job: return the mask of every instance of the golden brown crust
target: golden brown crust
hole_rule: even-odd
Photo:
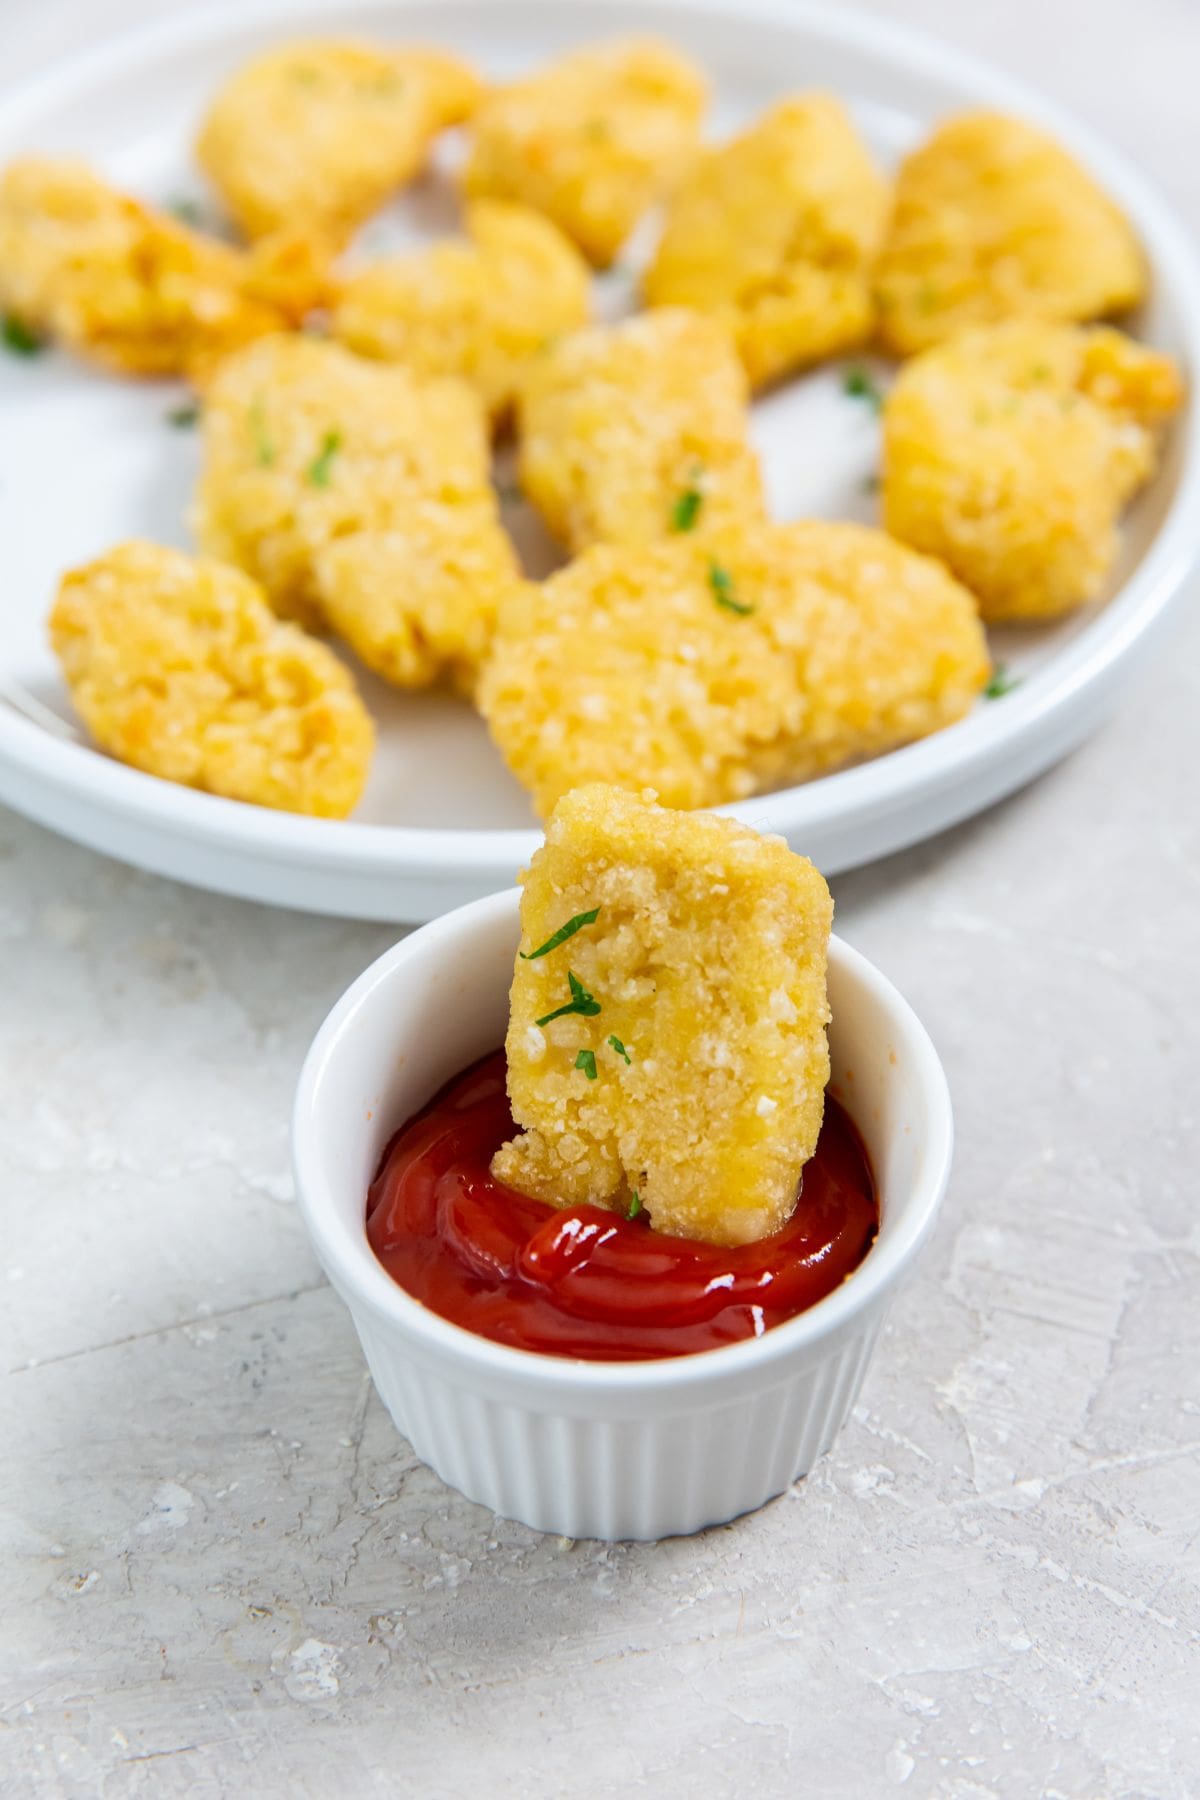
[[[1021,317],[1080,323],[1123,312],[1144,298],[1147,277],[1144,258],[1130,224],[1089,175],[1057,142],[1037,128],[998,112],[970,112],[946,121],[900,166],[892,224],[880,263],[877,282],[881,336],[886,347],[900,355],[912,354],[966,327]]]
[[[569,240],[545,217],[525,207],[497,201],[479,201],[467,206],[465,221],[467,237],[444,240],[409,254],[372,263],[345,281],[333,313],[333,334],[360,355],[403,363],[416,372],[431,376],[456,375],[476,386],[494,419],[507,415],[524,368],[554,337],[586,324],[589,310],[589,278],[586,264]]]
[[[122,762],[172,781],[259,805],[332,818],[348,816],[362,795],[375,733],[349,672],[328,648],[273,616],[256,584],[236,569],[145,542],[131,541],[65,576],[49,621],[50,635],[77,709],[98,744]]]
[[[807,94],[779,102],[741,135],[702,156],[669,203],[665,228],[644,284],[648,303],[691,306],[712,315],[731,329],[750,379],[755,388],[867,340],[874,325],[873,266],[887,226],[891,193],[841,103],[829,95]]]
[[[214,98],[197,140],[197,157],[243,231],[253,239],[277,229],[303,227],[341,241],[422,169],[430,144],[439,131],[470,116],[483,90],[476,74],[460,60],[432,48],[382,48],[338,39],[290,42],[255,59],[236,72]]]
[[[318,240],[294,232],[264,242],[248,255],[200,234],[108,186],[82,162],[27,157],[9,165],[0,179],[0,306],[36,334],[56,337],[85,357],[123,373],[148,376],[184,374],[201,380],[224,355],[259,337],[297,325],[327,292],[327,247]]]
[[[597,266],[607,267],[643,213],[672,186],[697,145],[708,86],[698,68],[670,45],[651,38],[632,38],[588,46],[557,59],[528,76],[491,93],[474,118],[471,151],[464,178],[467,195],[517,200],[552,218]]]
[[[335,345],[301,337],[269,339],[222,365],[208,393],[203,416],[204,463],[193,522],[205,551],[241,566],[262,582],[275,609],[338,631],[370,667],[400,686],[419,687],[445,678],[469,687],[488,646],[499,600],[519,576],[513,549],[500,525],[490,472],[487,426],[479,396],[458,380],[420,381],[401,366],[370,363]]]
[[[656,1229],[727,1245],[753,1241],[782,1224],[794,1208],[801,1170],[817,1144],[828,1076],[826,957],[833,905],[821,875],[782,843],[720,818],[673,813],[616,789],[596,785],[579,789],[560,802],[522,883],[521,948],[528,956],[574,915],[599,908],[597,919],[543,958],[516,959],[506,1048],[510,1099],[522,1134],[501,1148],[491,1165],[498,1179],[554,1204],[593,1203],[627,1208],[635,1190]],[[570,997],[569,970],[600,1009],[538,1023]]]
[[[569,788],[600,779],[636,791],[649,786],[670,806],[705,807],[821,773],[853,758],[874,755],[942,728],[966,713],[989,674],[989,659],[974,600],[941,566],[876,531],[854,525],[815,522],[753,527],[714,557],[706,547],[683,537],[637,550],[597,545],[538,588],[526,587],[506,602],[478,701],[503,754],[544,817]]]
[[[1048,325],[1035,321],[980,328],[923,353],[905,367],[884,404],[884,520],[894,536],[944,561],[976,595],[987,620],[1051,618],[1095,596],[1115,558],[1120,510],[1154,471],[1161,424],[1180,405],[1183,389],[1175,363],[1112,329]]]
[[[680,505],[695,505],[687,520],[691,534],[706,540],[764,517],[765,505],[759,462],[748,441],[749,418],[747,381],[725,326],[682,308],[661,309],[614,325],[579,332],[551,346],[528,367],[518,401],[520,483],[553,532],[575,552],[597,542],[643,545],[671,534]]]

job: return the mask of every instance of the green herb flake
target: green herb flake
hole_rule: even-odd
[[[877,412],[882,409],[885,397],[883,391],[867,369],[861,365],[854,365],[845,371],[842,384],[844,393],[851,397],[865,400]]]
[[[185,196],[173,198],[167,202],[167,210],[181,223],[192,228],[200,228],[203,224],[203,212],[200,202],[190,197]]]
[[[589,1081],[596,1081],[598,1074],[595,1053],[589,1049],[580,1049],[574,1066],[576,1070],[582,1070]]]
[[[708,567],[708,581],[716,604],[728,611],[739,616],[747,616],[754,612],[754,607],[738,600],[735,595],[733,580],[729,572],[723,566],[711,560]]]
[[[6,350],[14,355],[29,358],[39,355],[45,347],[44,342],[19,319],[11,314],[5,314],[0,325],[0,337]]]
[[[631,1221],[637,1218],[644,1208],[638,1190],[633,1190],[630,1202],[626,1212],[626,1218]]]
[[[330,484],[334,459],[342,447],[343,440],[340,432],[335,429],[325,432],[320,450],[305,474],[310,485],[319,488],[327,488]]]
[[[988,700],[993,700],[1004,696],[1020,685],[1021,677],[1012,675],[1005,664],[1000,663],[995,666],[991,677],[983,691],[983,697]]]
[[[568,970],[568,981],[572,998],[562,1006],[536,1020],[537,1027],[543,1027],[556,1018],[572,1014],[588,1017],[596,1016],[601,1010],[600,1004],[588,991],[572,972]]]
[[[864,477],[861,484],[862,493],[869,495],[879,493],[882,484],[879,472],[872,472]]]
[[[704,504],[705,496],[699,484],[703,471],[698,468],[690,476],[688,485],[678,495],[671,509],[670,528],[673,533],[687,533],[694,529]]]
[[[521,960],[536,960],[546,955],[568,940],[587,925],[594,923],[599,915],[600,907],[598,906],[590,910],[576,914],[547,939],[544,943],[531,953],[520,952]]]
[[[631,1065],[631,1058],[627,1049],[619,1038],[614,1035],[610,1035],[607,1042],[617,1056],[621,1057],[627,1065]]]
[[[200,407],[195,403],[185,403],[168,411],[166,415],[166,422],[174,428],[182,430],[192,428],[198,423],[200,416]]]

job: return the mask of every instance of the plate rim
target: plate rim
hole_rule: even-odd
[[[1131,216],[1161,285],[1177,306],[1182,359],[1190,379],[1189,403],[1177,423],[1179,467],[1175,494],[1139,564],[1078,636],[992,709],[979,709],[941,732],[852,768],[711,809],[743,820],[769,812],[771,828],[799,838],[826,828],[847,831],[899,802],[910,808],[954,789],[1009,750],[1013,763],[1090,694],[1102,692],[1160,621],[1200,559],[1200,412],[1194,386],[1200,366],[1200,257],[1173,207],[1125,154],[1035,87],[918,28],[822,0],[655,0],[664,11],[723,20],[758,20],[963,87],[981,104],[997,105],[1037,121],[1076,151]],[[204,793],[131,768],[82,743],[64,741],[0,705],[0,767],[52,789],[58,797],[213,851],[251,852],[265,863],[319,866],[329,875],[407,877],[427,884],[492,875],[502,886],[541,842],[540,827],[434,827],[311,818]],[[248,26],[296,21],[292,0],[221,1],[131,30],[57,65],[12,91],[0,87],[0,133],[6,134],[106,76]],[[604,11],[626,6],[628,0],[590,0],[589,21],[602,33]],[[562,14],[561,0],[522,0],[524,7]],[[511,0],[472,0],[473,5],[501,13]],[[21,797],[5,784],[9,800],[20,809]],[[398,25],[406,8],[388,9]]]

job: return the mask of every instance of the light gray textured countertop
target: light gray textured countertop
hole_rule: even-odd
[[[1197,1211],[1200,620],[1191,617],[1101,736],[1028,792],[926,847],[835,883],[840,930],[900,982],[942,1049],[956,1097],[960,1148],[950,1196],[932,1248],[895,1310],[855,1416],[830,1457],[799,1488],[737,1525],[654,1547],[571,1545],[496,1520],[446,1490],[414,1460],[373,1397],[346,1313],[317,1273],[291,1199],[286,1129],[292,1082],[313,1029],[342,988],[394,935],[391,930],[282,915],[144,878],[0,813],[0,1160],[4,1191],[3,1678],[0,1778],[5,1794],[503,1797],[757,1795],[856,1800],[899,1792],[957,1800],[1191,1800],[1200,1790],[1200,1302]],[[1194,115],[1200,19],[1192,0],[891,1],[886,5],[1037,80],[1138,156],[1194,221],[1200,214]],[[0,3],[7,77],[151,6],[134,0],[77,6]]]

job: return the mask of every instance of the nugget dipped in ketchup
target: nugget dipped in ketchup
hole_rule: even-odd
[[[722,1245],[746,1244],[781,1226],[794,1208],[802,1169],[817,1146],[828,1076],[826,962],[833,904],[823,876],[782,842],[715,816],[670,811],[617,788],[590,784],[561,799],[522,883],[522,941],[515,968],[506,1046],[509,1097],[522,1133],[497,1152],[491,1168],[499,1180],[554,1204],[589,1202],[627,1212],[635,1195],[654,1229]]]
[[[673,812],[618,788],[593,784],[565,795],[549,820],[545,842],[522,877],[521,928],[505,1050],[468,1068],[392,1139],[368,1198],[368,1239],[394,1280],[434,1311],[480,1334],[521,1348],[606,1361],[682,1355],[757,1336],[819,1301],[854,1271],[872,1245],[879,1217],[870,1164],[852,1123],[825,1090],[828,1078],[826,958],[833,904],[822,876],[781,841],[712,815]]]

